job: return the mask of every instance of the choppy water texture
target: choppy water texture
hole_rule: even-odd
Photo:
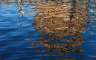
[[[34,21],[36,13],[33,9],[32,11],[29,9],[31,9],[30,6],[25,6],[26,9],[24,11],[25,13],[23,17],[19,17],[17,14],[17,9],[15,4],[11,5],[0,5],[0,60],[44,60],[46,59],[42,59],[40,56],[40,54],[37,54],[38,49],[40,49],[42,51],[43,48],[40,48],[39,42],[36,46],[36,48],[32,48],[32,41],[37,41],[40,35],[35,29],[32,24],[33,20]],[[87,25],[86,30],[83,34],[85,39],[84,41],[84,45],[83,47],[85,51],[83,54],[82,58],[86,60],[94,60],[96,59],[96,55],[95,50],[96,50],[95,46],[96,48],[96,33],[95,35],[96,31],[96,20],[94,15],[96,15],[92,9],[94,7],[90,6],[89,11],[89,16],[92,16],[89,21],[91,22]],[[27,14],[30,13],[30,10],[32,13],[31,17],[30,15]],[[55,57],[49,57],[51,58],[57,58]],[[92,2],[89,3],[89,4],[90,5]],[[44,57],[49,58],[45,56],[44,56]]]

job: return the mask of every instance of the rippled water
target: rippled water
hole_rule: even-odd
[[[0,60],[19,60],[17,59],[22,60],[32,60],[33,52],[35,52],[33,48],[32,50],[32,42],[33,40],[37,40],[39,36],[39,35],[38,31],[37,33],[33,26],[32,23],[32,22],[34,19],[35,13],[33,13],[33,16],[24,15],[23,17],[19,17],[17,14],[17,10],[16,5],[12,4],[14,5],[0,5]],[[25,13],[26,15],[26,11],[28,12],[26,9]]]
[[[40,36],[40,33],[37,32],[33,26],[32,23],[33,22],[35,17],[34,16],[36,15],[36,11],[32,10],[29,9],[31,9],[30,6],[25,6],[25,8],[28,8],[24,10],[25,13],[23,17],[19,17],[17,14],[17,9],[15,4],[11,5],[0,5],[0,60],[41,60],[39,59],[43,60],[45,60],[40,58],[42,57],[38,56],[40,54],[37,54],[36,50],[40,49],[41,50],[43,49],[39,47],[41,46],[38,44],[37,43],[36,48],[32,48],[32,41],[37,41]],[[84,50],[86,51],[82,54],[84,55],[86,55],[82,57],[87,59],[85,60],[92,60],[96,59],[95,54],[96,56],[96,53],[94,53],[96,49],[95,47],[96,45],[96,33],[95,35],[96,31],[96,22],[95,18],[91,18],[90,22],[86,28],[86,30],[83,34],[85,39]],[[89,8],[89,12],[90,14],[88,15],[92,16],[92,13],[94,16],[94,12],[90,9]],[[31,10],[32,14],[31,16],[27,14],[30,13]]]

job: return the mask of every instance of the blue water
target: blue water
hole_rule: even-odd
[[[36,48],[32,48],[32,41],[38,41],[39,37],[40,37],[40,33],[36,31],[32,23],[33,23],[34,19],[35,19],[36,11],[32,10],[31,9],[30,6],[25,6],[24,12],[25,12],[24,16],[20,17],[19,15],[18,17],[16,5],[14,4],[10,4],[12,5],[0,5],[0,60],[45,60],[41,58],[37,52],[38,48],[41,51],[43,51],[39,44],[39,42],[36,46]],[[95,49],[96,51],[95,45],[96,47],[96,33],[95,35],[96,31],[96,21],[95,17],[96,19],[95,15],[96,16],[93,10],[92,11],[92,6],[89,6],[89,16],[92,16],[90,17],[89,18],[90,23],[86,26],[86,30],[83,34],[85,39],[84,40],[84,45],[83,47],[85,51],[83,54],[85,56],[81,57],[86,60],[96,60],[96,59],[95,55],[96,57]],[[31,10],[32,13],[31,17],[30,15],[27,14],[30,13]],[[91,2],[88,4],[92,4]],[[48,58],[47,56],[46,58]],[[55,56],[54,58],[56,58]]]
[[[39,37],[39,33],[35,30],[32,24],[32,20],[33,22],[35,17],[35,13],[33,13],[33,16],[24,15],[23,17],[19,17],[17,14],[17,10],[16,5],[12,4],[14,5],[0,5],[0,60],[32,60],[33,52],[35,52],[33,48],[32,47],[32,41],[36,41]],[[26,15],[26,11],[28,12],[26,9],[25,13]]]

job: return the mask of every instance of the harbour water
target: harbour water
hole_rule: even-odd
[[[39,34],[34,28],[32,25],[32,21],[33,21],[35,17],[34,16],[35,14],[33,10],[33,16],[27,16],[29,15],[25,16],[25,15],[23,17],[19,17],[17,14],[17,9],[15,4],[10,4],[12,5],[0,5],[0,60],[32,60],[32,56],[33,56],[35,51],[32,47],[32,41],[36,41],[38,39],[39,35]],[[25,12],[25,14],[28,13],[27,9]]]
[[[42,56],[45,57],[44,59],[42,57],[40,57],[40,52],[38,55],[37,51],[43,52],[44,48],[40,47],[39,43],[35,45],[35,48],[32,48],[32,42],[38,41],[39,37],[40,37],[40,33],[36,31],[33,25],[34,24],[32,24],[35,19],[36,13],[36,11],[31,9],[32,7],[30,9],[30,5],[23,6],[28,9],[24,9],[24,15],[22,16],[18,16],[17,12],[17,8],[16,4],[6,5],[2,5],[1,3],[0,8],[0,60],[46,60],[45,59],[46,58],[55,58],[57,57],[52,57]],[[89,22],[86,27],[86,31],[82,33],[84,37],[84,44],[83,46],[84,52],[82,57],[81,55],[82,59],[83,60],[83,59],[86,60],[95,60],[96,58],[96,52],[95,54],[96,46],[96,40],[95,42],[96,38],[96,14],[93,12],[95,11],[93,5],[92,7],[93,2],[91,1],[89,4],[88,12],[89,14]],[[30,15],[30,12],[32,12],[32,15]],[[42,52],[41,54],[43,54]],[[96,10],[96,7],[95,8]],[[47,60],[49,59],[46,59]]]

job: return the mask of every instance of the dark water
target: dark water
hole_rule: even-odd
[[[39,59],[43,60],[45,60],[40,57],[40,54],[36,54],[38,53],[36,52],[39,48],[42,51],[43,48],[40,48],[39,42],[36,46],[36,48],[32,48],[32,41],[38,41],[39,36],[40,38],[40,33],[36,31],[34,27],[33,26],[32,22],[33,22],[35,18],[34,16],[36,15],[36,11],[32,10],[32,12],[30,6],[25,6],[26,9],[24,11],[25,13],[23,17],[18,16],[17,13],[17,9],[15,4],[12,5],[0,5],[0,60],[41,60]],[[95,17],[96,19],[95,15],[96,17],[96,12],[94,13],[93,9],[92,11],[92,6],[89,6],[90,10],[89,8],[89,14],[90,18],[89,16],[90,20],[89,18],[90,23],[87,25],[86,30],[83,34],[85,39],[84,42],[83,50],[84,48],[85,52],[83,53],[82,60],[84,59],[87,60],[96,60],[96,52],[95,54],[96,46],[96,21]],[[30,13],[31,10],[32,14],[31,16],[27,14]],[[49,57],[43,56],[47,58]],[[55,56],[54,58],[56,58]]]

